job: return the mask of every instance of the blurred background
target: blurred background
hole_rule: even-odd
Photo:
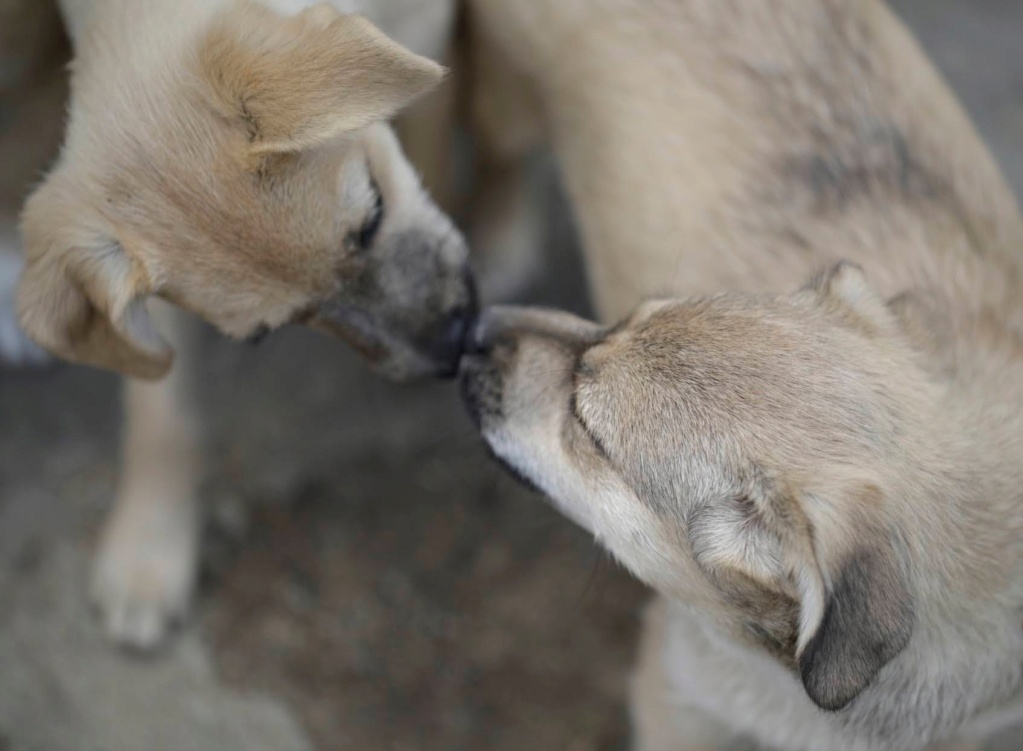
[[[0,371],[0,751],[252,751],[519,750],[608,751],[627,747],[624,685],[645,593],[581,532],[507,477],[486,457],[451,383],[396,388],[371,376],[352,354],[313,333],[287,329],[255,348],[208,337],[203,349],[206,468],[203,496],[209,508],[199,604],[187,626],[161,652],[144,658],[118,651],[103,637],[85,598],[90,553],[115,488],[121,408],[116,377],[71,366],[48,372]],[[1017,0],[898,0],[894,4],[962,98],[1018,194],[1023,188],[1023,4]],[[60,138],[53,107],[65,95],[59,68],[11,84],[19,46],[40,41],[0,30],[0,204],[16,204],[40,159]],[[531,300],[587,311],[570,221],[549,168],[542,165],[536,181],[548,208],[547,271]],[[996,748],[1023,748],[1015,732]],[[57,60],[64,52],[56,38],[50,54]]]

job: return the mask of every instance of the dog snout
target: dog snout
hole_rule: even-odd
[[[605,331],[601,326],[563,311],[538,308],[507,306],[496,306],[484,310],[466,336],[461,366],[462,396],[471,416],[479,426],[494,425],[502,420],[502,403],[507,381],[515,378],[514,373],[523,353],[523,346],[535,356],[551,347],[532,348],[529,343],[554,343],[559,356],[566,351],[579,351],[599,340]]]
[[[466,352],[483,356],[488,353],[498,344],[503,342],[510,343],[522,336],[533,336],[552,339],[571,347],[581,347],[590,345],[602,337],[604,329],[597,324],[563,311],[540,308],[509,306],[493,306],[481,314],[466,341]]]
[[[450,378],[455,376],[470,333],[473,329],[477,313],[474,307],[465,304],[451,311],[435,342],[432,347],[432,358],[436,361],[438,369],[437,374],[441,377]]]
[[[427,345],[430,357],[437,363],[437,376],[451,378],[457,375],[460,361],[475,328],[479,312],[475,282],[470,272],[466,270],[463,275],[464,293],[462,301],[455,305],[446,313],[433,341]]]

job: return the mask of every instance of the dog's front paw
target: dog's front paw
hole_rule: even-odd
[[[122,503],[107,524],[93,568],[91,594],[107,633],[116,642],[131,649],[150,650],[163,643],[174,627],[183,621],[190,606],[196,575],[199,531],[194,501],[148,501]]]

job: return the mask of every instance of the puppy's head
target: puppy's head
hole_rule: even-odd
[[[562,313],[508,309],[484,312],[477,336],[477,352],[463,360],[463,394],[491,450],[516,473],[549,495],[565,514],[589,530],[641,578],[664,593],[688,601],[741,640],[764,648],[799,674],[811,699],[824,709],[839,709],[850,703],[907,644],[915,621],[900,530],[899,474],[914,461],[907,437],[927,399],[927,388],[900,342],[897,323],[855,266],[843,265],[793,295],[760,298],[732,295],[687,302],[647,302],[622,324],[605,329]]]
[[[258,4],[239,1],[212,15],[190,4],[183,18],[152,20],[124,36],[115,29],[87,29],[78,47],[66,145],[58,165],[28,202],[23,219],[27,265],[18,296],[22,325],[41,345],[63,357],[144,377],[160,377],[171,363],[171,352],[150,325],[145,298],[155,294],[199,315],[230,336],[247,337],[292,322],[306,323],[350,341],[384,373],[399,378],[454,371],[475,302],[464,243],[449,221],[426,197],[385,120],[441,80],[441,68],[392,42],[368,22],[318,5],[294,17],[282,17]]]

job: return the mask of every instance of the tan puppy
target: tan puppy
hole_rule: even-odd
[[[720,749],[741,734],[785,751],[901,750],[976,738],[1023,716],[1023,224],[1014,200],[960,108],[901,24],[878,0],[831,0],[511,3],[474,0],[479,20],[538,103],[584,234],[586,255],[601,311],[613,318],[651,294],[684,297],[644,303],[609,329],[559,313],[506,309],[483,317],[478,354],[465,360],[463,389],[488,445],[512,470],[534,484],[660,594],[648,616],[632,697],[637,750]]]
[[[440,66],[389,39],[366,19],[338,11],[366,10],[433,55],[442,47],[451,16],[450,3],[419,0],[321,5],[283,0],[66,0],[63,5],[75,49],[68,128],[59,162],[25,207],[23,223],[27,262],[19,293],[21,323],[34,339],[61,357],[146,378],[162,377],[171,365],[172,349],[151,322],[148,301],[156,297],[196,314],[233,338],[257,336],[290,322],[306,323],[351,341],[382,373],[398,378],[453,372],[474,303],[464,244],[451,223],[426,196],[385,121],[441,80]],[[197,533],[195,418],[190,399],[188,341],[180,324],[167,329],[185,363],[157,386],[134,383],[128,387],[125,467],[117,503],[100,547],[92,588],[112,636],[137,646],[152,646],[187,605],[194,580]]]

